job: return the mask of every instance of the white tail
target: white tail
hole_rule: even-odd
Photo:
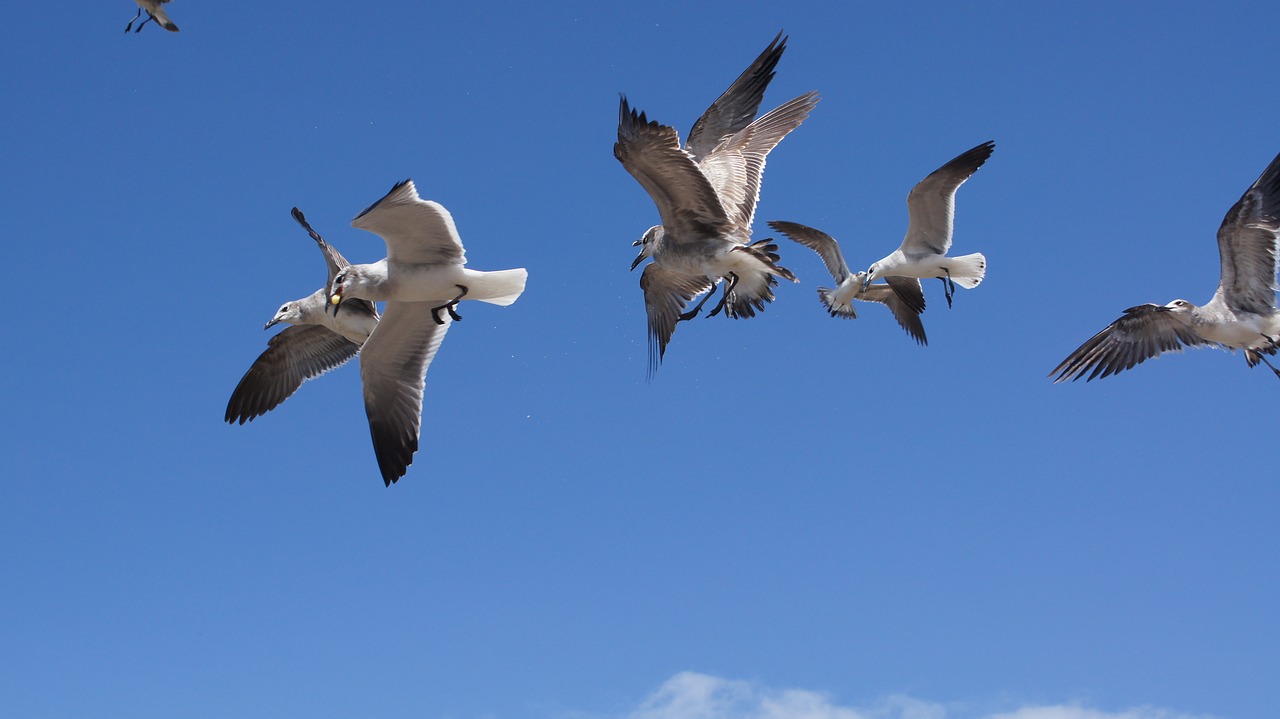
[[[856,312],[851,302],[841,305],[835,297],[836,290],[824,287],[818,287],[818,293],[820,300],[831,316],[852,319],[857,319]]]
[[[979,285],[984,280],[986,269],[985,255],[979,253],[972,254],[945,259],[944,265],[950,273],[950,277],[955,284],[967,289],[971,289]]]
[[[524,291],[527,278],[527,270],[522,268],[507,270],[483,272],[483,287],[474,289],[485,296],[474,298],[486,302],[503,306],[511,305]]]

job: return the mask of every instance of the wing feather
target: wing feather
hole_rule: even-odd
[[[389,261],[413,264],[465,264],[465,252],[452,217],[448,210],[438,203],[421,199],[411,179],[407,179],[395,185],[385,196],[363,211],[352,222],[352,226],[375,233],[386,242]]]
[[[268,347],[255,361],[244,375],[231,395],[224,418],[226,422],[243,424],[274,409],[294,393],[303,383],[345,363],[358,353],[359,345],[322,326],[316,325],[289,326],[268,340]]]
[[[382,319],[361,352],[361,370],[366,410],[375,454],[384,483],[389,486],[404,475],[418,449],[425,375],[452,322],[447,313],[440,313],[443,325],[435,323],[431,302],[393,302],[387,303]]]
[[[907,255],[946,254],[952,244],[955,194],[959,187],[992,155],[995,145],[994,141],[988,141],[963,153],[936,170],[918,183],[908,195],[909,227],[901,248]]]
[[[1181,351],[1185,347],[1195,347],[1215,344],[1196,335],[1180,316],[1161,305],[1146,304],[1126,309],[1124,315],[1099,332],[1074,351],[1048,375],[1056,376],[1054,383],[1078,379],[1089,372],[1086,382],[1130,369],[1143,362],[1164,353]]]

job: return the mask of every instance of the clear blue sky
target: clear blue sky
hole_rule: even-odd
[[[1108,380],[1054,387],[1045,376],[1066,354],[1133,304],[1211,297],[1219,275],[1215,232],[1225,212],[1280,149],[1275,3],[1076,3],[1052,11],[1033,3],[512,3],[171,3],[180,32],[121,33],[136,7],[120,0],[15,6],[1,48],[3,224],[11,315],[0,383],[7,411],[0,443],[0,714],[13,717],[494,717],[498,719],[800,717],[807,697],[817,716],[947,719],[1155,717],[1273,718],[1280,661],[1276,377],[1218,350],[1167,356]],[[910,186],[951,157],[990,138],[996,153],[959,192],[954,252],[987,254],[988,279],[946,308],[938,282],[926,282],[928,348],[918,347],[877,307],[848,322],[827,317],[814,290],[830,280],[815,254],[782,239],[783,263],[800,275],[759,318],[682,323],[654,382],[645,382],[645,316],[631,242],[658,219],[652,201],[612,157],[619,95],[683,133],[781,28],[791,36],[764,109],[816,88],[825,99],[770,157],[757,219],[801,221],[836,235],[854,267],[864,267],[901,241]],[[404,177],[452,211],[475,269],[529,268],[528,292],[510,308],[468,303],[428,375],[421,453],[399,485],[383,488],[370,445],[355,362],[309,384],[277,410],[245,427],[222,422],[227,396],[273,332],[260,329],[283,301],[309,294],[325,280],[319,252],[288,215],[293,205],[354,262],[383,257],[383,243],[348,222]]]

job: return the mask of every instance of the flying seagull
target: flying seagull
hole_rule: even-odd
[[[284,303],[263,329],[282,323],[292,325],[269,340],[267,349],[256,359],[232,393],[225,414],[225,422],[243,424],[275,408],[295,392],[303,382],[339,366],[355,356],[378,323],[378,314],[372,302],[350,298],[345,304],[347,311],[339,318],[326,313],[329,283],[339,271],[349,265],[345,258],[312,229],[301,212],[293,207],[292,216],[309,233],[324,255],[328,271],[328,279],[325,286],[305,298]]]
[[[130,20],[125,30],[126,35],[133,28],[133,24],[144,11],[147,13],[147,19],[138,24],[135,33],[140,32],[143,26],[154,19],[161,27],[172,32],[179,32],[178,26],[170,20],[161,6],[171,0],[134,0],[140,8],[134,18]]]
[[[758,118],[752,119],[786,42],[777,38],[694,125],[688,146],[682,148],[675,128],[650,121],[621,97],[615,156],[655,201],[663,224],[651,227],[636,244],[642,248],[632,265],[633,270],[647,258],[654,259],[641,275],[649,327],[649,376],[653,376],[678,322],[696,316],[719,281],[725,279],[724,294],[709,316],[724,312],[731,318],[752,317],[774,298],[771,288],[777,284],[776,276],[795,281],[793,273],[778,264],[777,246],[768,240],[750,243],[751,227],[767,154],[788,134],[802,123],[819,99],[817,92],[807,93]],[[685,305],[702,293],[708,293],[691,311],[684,312]]]
[[[350,297],[387,302],[381,321],[361,350],[361,370],[365,403],[376,458],[386,486],[403,477],[418,448],[424,383],[427,370],[453,320],[462,320],[455,307],[462,299],[477,300],[504,306],[512,304],[524,291],[528,272],[524,268],[487,272],[466,269],[464,249],[450,213],[440,204],[420,198],[412,181],[405,180],[351,221],[354,227],[378,234],[387,244],[388,257],[373,264],[352,265],[339,271],[330,283],[330,300],[336,316]]]
[[[888,307],[901,327],[920,345],[928,345],[920,315],[926,306],[919,278],[885,276],[886,284],[864,284],[866,272],[851,273],[837,241],[822,231],[797,223],[771,220],[768,225],[776,231],[817,253],[838,285],[835,289],[820,286],[817,293],[823,305],[833,317],[856,319],[857,315],[852,300],[881,303]]]
[[[1280,156],[1276,157],[1227,213],[1217,233],[1221,265],[1220,284],[1207,304],[1199,307],[1181,298],[1164,305],[1144,304],[1126,309],[1123,315],[1083,344],[1050,373],[1055,383],[1078,379],[1088,373],[1087,381],[1120,372],[1166,352],[1204,346],[1243,350],[1248,367],[1264,361],[1279,378],[1280,372],[1263,356],[1275,353],[1280,332],[1280,313],[1276,308],[1277,238],[1280,234]]]
[[[892,276],[922,278],[938,278],[942,280],[947,304],[951,307],[955,284],[968,289],[978,286],[984,277],[986,266],[984,254],[976,253],[955,257],[945,255],[952,245],[956,190],[993,154],[995,143],[988,141],[961,154],[919,182],[908,194],[909,226],[901,246],[892,253],[871,265],[864,280],[864,284]]]

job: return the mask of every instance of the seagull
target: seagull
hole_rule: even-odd
[[[901,246],[891,254],[872,264],[867,271],[864,284],[891,276],[922,278],[938,278],[942,280],[947,304],[951,308],[955,285],[970,289],[980,284],[985,274],[985,257],[980,252],[951,258],[946,255],[952,243],[956,190],[993,154],[995,142],[988,141],[961,154],[919,182],[908,194],[909,226]]]
[[[1179,298],[1164,305],[1145,304],[1125,309],[1124,315],[1096,334],[1068,356],[1049,376],[1057,375],[1053,383],[1076,380],[1088,373],[1087,381],[1126,370],[1165,352],[1205,346],[1243,350],[1249,368],[1263,362],[1280,378],[1280,372],[1263,356],[1275,353],[1280,332],[1280,313],[1276,307],[1277,239],[1280,235],[1280,158],[1279,154],[1227,213],[1217,233],[1221,265],[1220,283],[1213,297],[1201,307]]]
[[[134,32],[140,32],[143,26],[153,19],[163,28],[172,32],[179,32],[178,26],[170,20],[161,6],[171,0],[134,0],[139,7],[138,13],[129,22],[125,30],[126,35],[132,29],[134,21],[145,11],[148,17],[139,24]]]
[[[724,295],[708,316],[724,311],[731,318],[752,317],[772,300],[777,277],[795,281],[793,273],[778,264],[777,246],[770,239],[750,243],[751,226],[767,154],[808,116],[820,97],[816,92],[807,93],[758,118],[753,118],[787,40],[780,35],[712,105],[691,129],[688,146],[682,148],[675,128],[650,121],[621,97],[615,156],[657,204],[662,223],[650,228],[636,244],[642,249],[631,266],[633,270],[647,258],[654,259],[641,275],[649,327],[649,376],[657,370],[678,321],[692,319],[702,308],[718,281],[725,279]],[[691,311],[683,312],[686,304],[702,293],[708,293]]]
[[[255,361],[232,393],[225,414],[225,422],[243,424],[275,408],[290,396],[306,381],[341,365],[354,357],[377,325],[379,317],[373,302],[352,298],[345,303],[348,311],[338,318],[326,313],[328,281],[325,286],[305,298],[284,303],[263,329],[268,329],[280,323],[292,325],[270,339],[266,350]],[[325,258],[330,283],[339,271],[349,265],[346,259],[311,228],[302,212],[295,207],[292,211],[293,218],[313,237]]]
[[[768,225],[776,231],[817,253],[838,285],[835,289],[818,287],[819,299],[832,317],[856,319],[857,315],[852,300],[881,303],[888,307],[901,327],[920,345],[928,345],[920,315],[925,309],[925,301],[919,278],[885,276],[886,284],[864,284],[866,272],[851,273],[837,241],[822,231],[797,223],[771,220]]]
[[[349,266],[339,271],[330,283],[330,301],[336,316],[350,298],[387,302],[384,314],[360,353],[364,398],[375,454],[384,483],[388,486],[404,475],[418,447],[425,375],[452,321],[462,320],[455,307],[464,298],[505,306],[514,302],[524,291],[528,272],[524,268],[487,272],[465,269],[465,251],[450,213],[441,204],[420,199],[412,180],[404,180],[353,220],[352,226],[378,234],[387,244],[388,257],[375,263]]]

